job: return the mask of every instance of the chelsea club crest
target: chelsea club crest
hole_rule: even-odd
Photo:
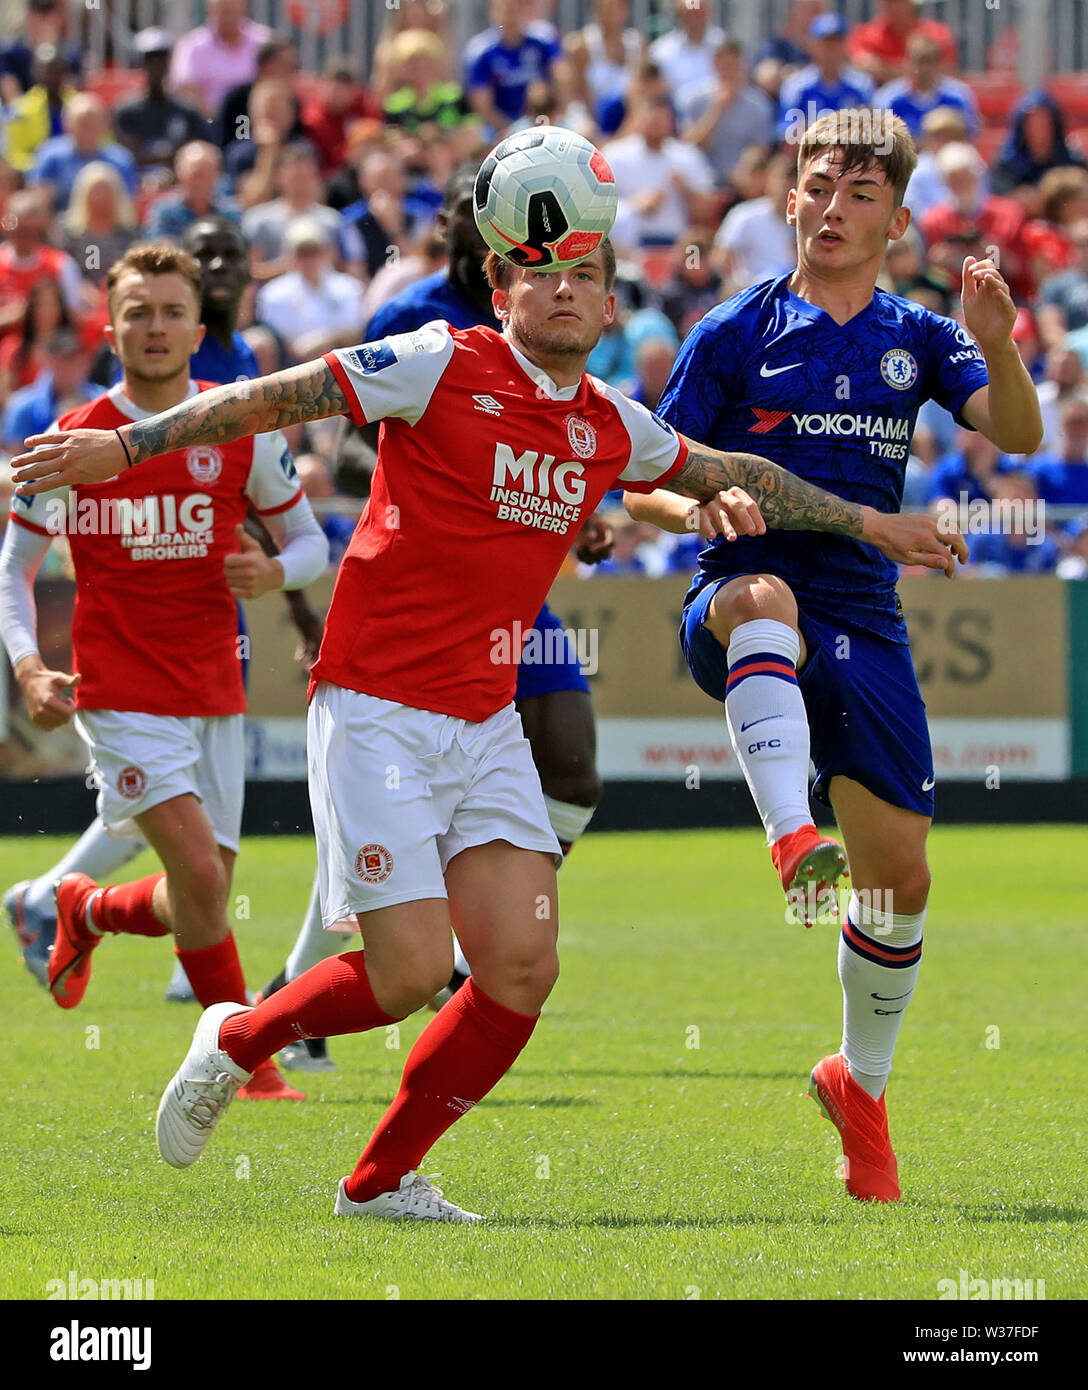
[[[880,366],[881,374],[886,383],[894,389],[907,390],[916,382],[918,375],[917,362],[911,353],[901,348],[890,349],[883,357]]]

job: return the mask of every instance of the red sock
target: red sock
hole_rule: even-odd
[[[170,935],[170,929],[159,920],[152,909],[152,894],[156,884],[167,876],[160,872],[132,882],[105,888],[91,901],[91,915],[95,925],[100,931],[118,934],[134,934],[152,937]]]
[[[243,973],[232,932],[228,931],[227,935],[222,941],[207,947],[191,950],[176,949],[176,954],[186,972],[198,1001],[204,1009],[218,1002],[246,1003],[246,991]]]
[[[360,1032],[397,1021],[382,1010],[375,999],[366,972],[364,951],[359,950],[324,960],[283,987],[251,1011],[227,1018],[220,1029],[220,1045],[238,1065],[248,1071],[289,1043],[310,1037],[327,1037]]]
[[[471,977],[424,1030],[408,1057],[399,1092],[346,1183],[346,1193],[352,1201],[361,1202],[397,1188],[403,1175],[416,1168],[432,1145],[458,1118],[488,1093],[509,1070],[531,1036],[539,1016],[530,1017],[511,1011],[486,995]]]

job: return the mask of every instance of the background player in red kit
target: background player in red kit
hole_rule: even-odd
[[[161,858],[166,872],[103,890],[85,874],[68,874],[59,882],[57,938],[49,960],[49,987],[61,1008],[76,1007],[88,984],[92,954],[106,932],[175,937],[180,959],[203,1006],[245,997],[242,970],[225,912],[244,795],[243,689],[235,599],[312,581],[327,562],[327,542],[308,508],[283,436],[273,432],[227,445],[173,451],[139,474],[122,472],[99,486],[14,501],[0,568],[3,637],[34,723],[52,729],[72,718],[90,748],[99,786],[99,812],[107,826],[122,833],[133,820]],[[123,380],[104,396],[58,421],[60,430],[94,425],[112,432],[202,391],[189,377],[189,357],[201,340],[199,267],[187,254],[168,246],[141,246],[128,252],[109,274],[111,325],[105,332],[122,363]],[[37,651],[32,580],[54,533],[67,534],[78,584],[73,634],[76,675],[47,670]],[[271,560],[241,526],[251,500],[286,542],[278,558]],[[269,1063],[261,1067],[246,1095],[296,1097]]]
[[[556,841],[512,700],[516,679],[512,634],[529,628],[580,524],[616,481],[636,492],[664,486],[702,501],[724,497],[723,534],[760,533],[765,525],[843,532],[876,544],[895,559],[947,569],[954,561],[931,518],[885,516],[822,492],[754,455],[718,453],[684,438],[612,388],[583,374],[586,358],[614,313],[614,259],[609,245],[571,270],[547,275],[488,261],[502,333],[435,322],[413,333],[359,346],[189,403],[120,431],[138,471],[164,450],[218,444],[252,431],[349,411],[356,422],[384,420],[370,502],[342,562],[312,683],[308,748],[325,922],[356,913],[366,950],[326,959],[255,1008],[223,1003],[204,1013],[189,1053],[162,1097],[156,1128],[160,1151],[176,1167],[196,1162],[214,1124],[257,1065],[294,1037],[355,1032],[389,1024],[420,1007],[449,977],[455,926],[475,973],[432,1020],[409,1054],[399,1093],[336,1199],[337,1215],[475,1221],[414,1170],[440,1135],[495,1087],[527,1043],[557,975]],[[126,458],[116,435],[83,431],[28,440],[34,451],[13,461],[17,484],[27,490],[114,475]]]

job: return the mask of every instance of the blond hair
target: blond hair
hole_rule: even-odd
[[[105,161],[93,161],[80,170],[73,184],[68,210],[63,219],[65,229],[71,234],[79,236],[86,234],[88,227],[90,190],[95,183],[101,181],[109,184],[114,194],[116,226],[129,230],[137,224],[132,201],[118,171]]]

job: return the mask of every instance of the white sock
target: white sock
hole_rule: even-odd
[[[732,632],[727,651],[729,682],[725,712],[732,744],[771,844],[812,821],[808,792],[810,741],[806,709],[797,681],[796,666],[800,651],[800,637],[791,627],[775,620],[763,619],[742,623]]]
[[[122,840],[110,836],[100,818],[96,817],[77,842],[54,867],[36,879],[27,891],[25,899],[31,910],[51,915],[53,910],[53,885],[58,878],[68,873],[81,872],[98,881],[110,875],[147,848],[147,841],[142,837]]]
[[[285,966],[285,978],[289,982],[301,975],[342,946],[345,935],[323,930],[318,877],[316,873],[304,919]]]
[[[854,1081],[877,1101],[883,1092],[892,1068],[892,1058],[905,1009],[910,1002],[919,972],[925,910],[913,915],[887,913],[860,902],[856,892],[852,893],[839,945],[838,966],[844,1001],[842,1053]]]
[[[588,826],[596,808],[578,805],[557,800],[545,794],[544,799],[551,826],[566,854]]]

